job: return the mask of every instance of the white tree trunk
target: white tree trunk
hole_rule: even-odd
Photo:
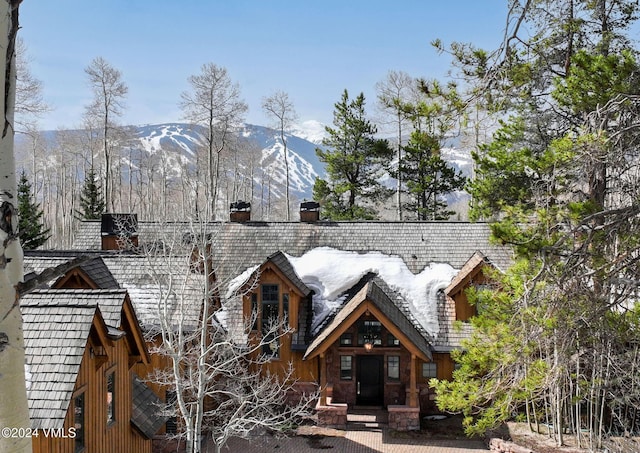
[[[3,113],[0,140],[0,328],[0,431],[0,453],[16,453],[31,452],[31,438],[7,435],[6,428],[29,428],[30,424],[26,392],[24,343],[22,332],[22,320],[19,308],[16,286],[23,278],[23,262],[22,251],[17,235],[17,197],[15,167],[13,148],[13,119],[15,96],[15,58],[14,51],[15,37],[18,28],[17,19],[19,0],[5,0],[0,2],[0,44],[0,48],[7,53],[0,60],[0,109]]]

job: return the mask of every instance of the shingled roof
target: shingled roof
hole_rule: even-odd
[[[324,247],[360,253],[379,252],[385,255],[399,257],[413,274],[418,274],[428,266],[439,263],[447,264],[458,270],[469,264],[469,259],[480,251],[483,257],[499,269],[506,269],[512,262],[511,249],[491,243],[489,225],[485,223],[449,222],[337,222],[322,221],[307,223],[295,222],[212,222],[204,224],[192,224],[184,222],[138,222],[140,247],[148,247],[160,243],[179,247],[191,244],[184,238],[205,235],[210,242],[217,280],[224,285],[246,271],[257,267],[281,253],[294,257],[299,257],[312,250]],[[100,249],[100,221],[84,221],[81,225],[74,242],[74,248],[85,249]],[[449,324],[450,317],[446,307],[440,307],[437,313],[440,329],[437,347],[447,348],[458,343],[466,334],[458,335],[449,325],[443,329],[443,322]],[[407,302],[401,298],[395,303],[407,313]],[[126,284],[135,299],[142,300],[141,295],[135,295],[133,286]],[[285,268],[288,263],[284,261],[277,266]],[[124,279],[128,273],[122,273]]]
[[[120,322],[120,311],[126,294],[125,290],[36,290],[23,296],[20,301],[20,305],[23,318],[29,408],[33,428],[61,428],[65,418],[93,321],[96,314],[104,321],[105,327],[118,327]]]
[[[189,310],[185,311],[187,327],[195,325],[199,318],[203,296],[202,274],[191,272],[188,256],[151,256],[95,250],[88,253],[95,254],[94,258],[90,256],[78,266],[99,289],[128,289],[130,298],[142,327],[148,330],[159,324],[157,315],[158,303],[162,293],[157,284],[162,281],[166,288],[168,280],[172,275],[175,282],[182,277],[179,287],[169,298],[172,312],[177,310],[180,298],[184,298],[185,305]],[[25,273],[39,273],[45,270],[67,262],[86,252],[78,250],[54,251],[42,251],[38,250],[25,253]],[[52,280],[43,289],[49,288],[57,282]]]
[[[173,315],[182,305],[185,324],[186,329],[190,329],[197,325],[204,297],[204,276],[196,272],[192,272],[187,256],[151,256],[125,254],[121,255],[108,255],[102,258],[110,271],[123,288],[127,289],[141,325],[144,329],[149,330],[159,325],[158,316],[158,305],[161,298],[165,297],[169,306],[170,317],[177,321],[178,317]],[[170,285],[173,293],[167,294]]]
[[[339,329],[343,330],[349,327],[344,322],[351,317],[364,302],[369,301],[382,312],[385,317],[398,328],[425,357],[431,358],[430,339],[427,334],[410,314],[402,309],[402,304],[398,302],[399,297],[381,278],[374,274],[367,274],[348,292],[346,301],[315,338],[305,353],[305,358],[313,357],[331,335]]]
[[[228,281],[249,267],[261,264],[270,256],[279,251],[295,256],[300,256],[314,248],[329,247],[341,250],[360,252],[375,251],[401,257],[411,271],[417,274],[431,263],[447,263],[459,270],[477,250],[481,250],[498,268],[505,269],[510,265],[512,256],[510,249],[491,243],[489,225],[485,223],[447,222],[330,222],[322,221],[310,223],[288,222],[212,222],[203,226],[197,225],[198,229],[207,231],[212,243],[212,249],[218,259],[216,269],[219,279]],[[195,229],[188,223],[138,222],[140,246],[169,237],[182,237]],[[101,248],[99,221],[83,221],[74,240],[73,249],[94,250]]]
[[[132,396],[132,409],[131,422],[147,439],[152,439],[169,417],[162,414],[162,402],[157,396],[136,374],[133,375]]]

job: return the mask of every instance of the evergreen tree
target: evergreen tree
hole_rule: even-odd
[[[36,202],[32,193],[32,187],[23,169],[17,186],[18,196],[19,222],[19,234],[24,250],[33,250],[44,244],[50,237],[50,230],[45,227],[43,219],[44,213],[39,204]]]
[[[392,191],[382,185],[379,180],[383,173],[384,165],[393,157],[393,151],[386,140],[375,139],[377,129],[365,116],[365,99],[362,93],[354,100],[349,99],[348,93],[345,89],[340,101],[335,104],[333,127],[325,127],[329,137],[324,139],[323,144],[327,150],[317,148],[316,152],[320,160],[327,165],[328,180],[317,179],[314,188],[314,196],[322,205],[323,217],[336,220],[375,219],[376,212],[372,205],[390,195]]]
[[[463,114],[463,107],[454,83],[443,86],[435,80],[418,79],[417,84],[419,99],[413,104],[405,104],[404,111],[412,121],[414,129],[409,142],[403,149],[405,153],[404,159],[399,161],[397,169],[390,169],[391,175],[404,182],[410,201],[404,206],[415,213],[418,220],[446,220],[456,212],[447,210],[447,204],[443,196],[455,190],[463,188],[466,180],[461,174],[443,160],[440,153],[448,134],[458,125]]]
[[[85,177],[83,188],[80,197],[80,210],[76,210],[76,218],[83,220],[96,220],[101,218],[101,216],[105,211],[106,206],[103,198],[101,186],[99,186],[98,179],[93,167],[91,167]]]
[[[459,45],[454,50],[466,75],[477,80],[475,95],[484,95],[489,107],[496,108],[503,121],[492,142],[475,153],[477,178],[471,185],[473,217],[491,219],[494,238],[514,248],[517,264],[512,270],[496,276],[498,291],[471,295],[484,310],[473,322],[475,334],[457,358],[461,366],[455,373],[455,382],[433,382],[438,394],[437,403],[442,410],[463,412],[468,432],[481,433],[520,412],[533,426],[546,418],[559,446],[568,427],[591,450],[601,449],[604,437],[613,432],[638,433],[636,414],[640,411],[640,393],[637,386],[637,347],[640,318],[637,294],[640,275],[636,257],[640,256],[640,153],[636,144],[640,142],[640,68],[625,33],[638,12],[638,2],[623,0],[570,0],[554,2],[536,0],[523,4],[513,0],[507,40],[500,51],[491,54]],[[525,26],[532,39],[520,36]],[[501,59],[491,63],[489,55],[499,55]]]
[[[445,161],[441,157],[440,151],[441,147],[440,141],[425,132],[415,131],[412,135],[410,141],[404,148],[405,156],[400,165],[399,170],[406,185],[406,189],[410,196],[411,201],[405,204],[405,208],[416,213],[417,220],[446,220],[456,212],[447,209],[447,202],[442,196],[464,187],[466,179]]]

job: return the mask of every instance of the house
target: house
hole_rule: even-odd
[[[182,295],[195,302],[186,313],[187,329],[197,321],[200,308],[201,274],[189,272],[189,259],[182,257],[151,257],[138,254],[122,253],[107,250],[83,251],[36,250],[25,252],[26,280],[44,271],[82,257],[79,263],[51,281],[42,283],[40,289],[25,296],[20,303],[25,319],[25,335],[44,335],[35,330],[41,327],[40,323],[26,323],[28,313],[35,310],[35,305],[29,301],[46,290],[57,308],[64,306],[66,311],[78,309],[79,300],[87,301],[85,309],[98,307],[100,315],[95,322],[102,318],[106,309],[110,315],[107,327],[112,330],[120,327],[119,322],[124,323],[136,340],[136,349],[124,343],[129,354],[127,368],[131,377],[120,384],[129,387],[118,392],[127,401],[121,408],[129,407],[133,427],[144,436],[144,448],[119,450],[124,451],[156,451],[156,445],[166,445],[165,432],[175,432],[175,420],[160,414],[161,404],[167,400],[167,389],[157,383],[149,382],[149,378],[156,370],[169,368],[167,358],[155,352],[159,341],[157,333],[157,306],[161,297],[157,282],[169,270],[180,273],[180,266],[184,266],[183,273],[189,275],[188,281],[194,280],[192,293],[184,289]],[[51,353],[46,347],[54,348],[59,340],[38,337],[36,342],[40,345],[41,349],[31,349],[27,341],[27,362],[38,361],[38,356]],[[80,371],[59,376],[55,374],[61,370],[59,364],[51,363],[47,371],[49,378],[58,381],[68,380],[70,386],[74,375],[77,380],[76,387],[87,380],[87,374]],[[62,338],[75,335],[74,323],[52,325],[50,330]],[[111,449],[96,433],[89,438],[101,440],[86,451],[120,451]],[[85,346],[91,348],[83,337],[73,349],[77,357],[81,357]],[[92,407],[99,407],[105,403],[99,393],[90,392]],[[38,452],[58,451],[56,446],[50,442],[41,446]],[[39,393],[29,393],[30,405],[39,405]],[[69,404],[71,393],[60,394],[60,405]],[[111,298],[110,294],[119,294],[121,298],[121,311]],[[172,295],[167,305],[175,310],[177,303]],[[144,361],[132,352],[137,350],[145,351]],[[104,382],[94,379],[91,386],[103,386]],[[32,422],[37,428],[37,421],[32,412]],[[101,424],[89,426],[99,430]],[[32,377],[39,377],[32,372]],[[47,412],[43,407],[42,414]],[[122,312],[122,318],[117,317]]]
[[[511,251],[490,242],[489,226],[482,223],[448,222],[321,222],[312,208],[301,212],[301,222],[252,222],[248,208],[230,212],[230,221],[199,224],[179,223],[137,222],[134,234],[139,248],[148,249],[203,235],[207,238],[207,255],[215,274],[221,317],[239,341],[247,341],[246,320],[257,313],[256,322],[250,328],[254,335],[260,335],[265,322],[274,317],[289,323],[296,331],[281,341],[272,343],[264,352],[271,355],[270,372],[280,373],[289,362],[293,363],[300,387],[320,387],[322,391],[318,409],[320,424],[344,425],[348,408],[358,405],[384,406],[389,409],[391,425],[399,429],[416,429],[420,413],[435,412],[434,397],[428,385],[429,378],[451,379],[454,367],[450,354],[470,332],[467,320],[476,312],[466,299],[466,287],[483,283],[485,266],[505,269],[511,262]],[[73,245],[80,250],[96,250],[118,241],[105,241],[105,222],[83,222]],[[462,328],[453,328],[457,320]]]
[[[28,402],[32,426],[39,434],[32,438],[34,452],[105,452],[120,451],[151,452],[153,434],[164,421],[149,407],[159,399],[150,397],[148,388],[131,370],[136,364],[149,364],[149,356],[135,312],[126,291],[122,289],[37,289],[23,296],[20,301],[24,330]]]

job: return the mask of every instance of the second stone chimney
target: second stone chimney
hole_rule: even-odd
[[[103,213],[101,219],[101,244],[102,250],[128,250],[138,247],[138,225],[137,214],[107,213]]]
[[[230,216],[229,220],[232,222],[246,222],[251,220],[251,205],[249,202],[241,201],[237,201],[230,204]]]
[[[319,221],[320,211],[320,206],[318,202],[312,201],[307,201],[300,204],[300,222],[308,222],[310,223]]]

